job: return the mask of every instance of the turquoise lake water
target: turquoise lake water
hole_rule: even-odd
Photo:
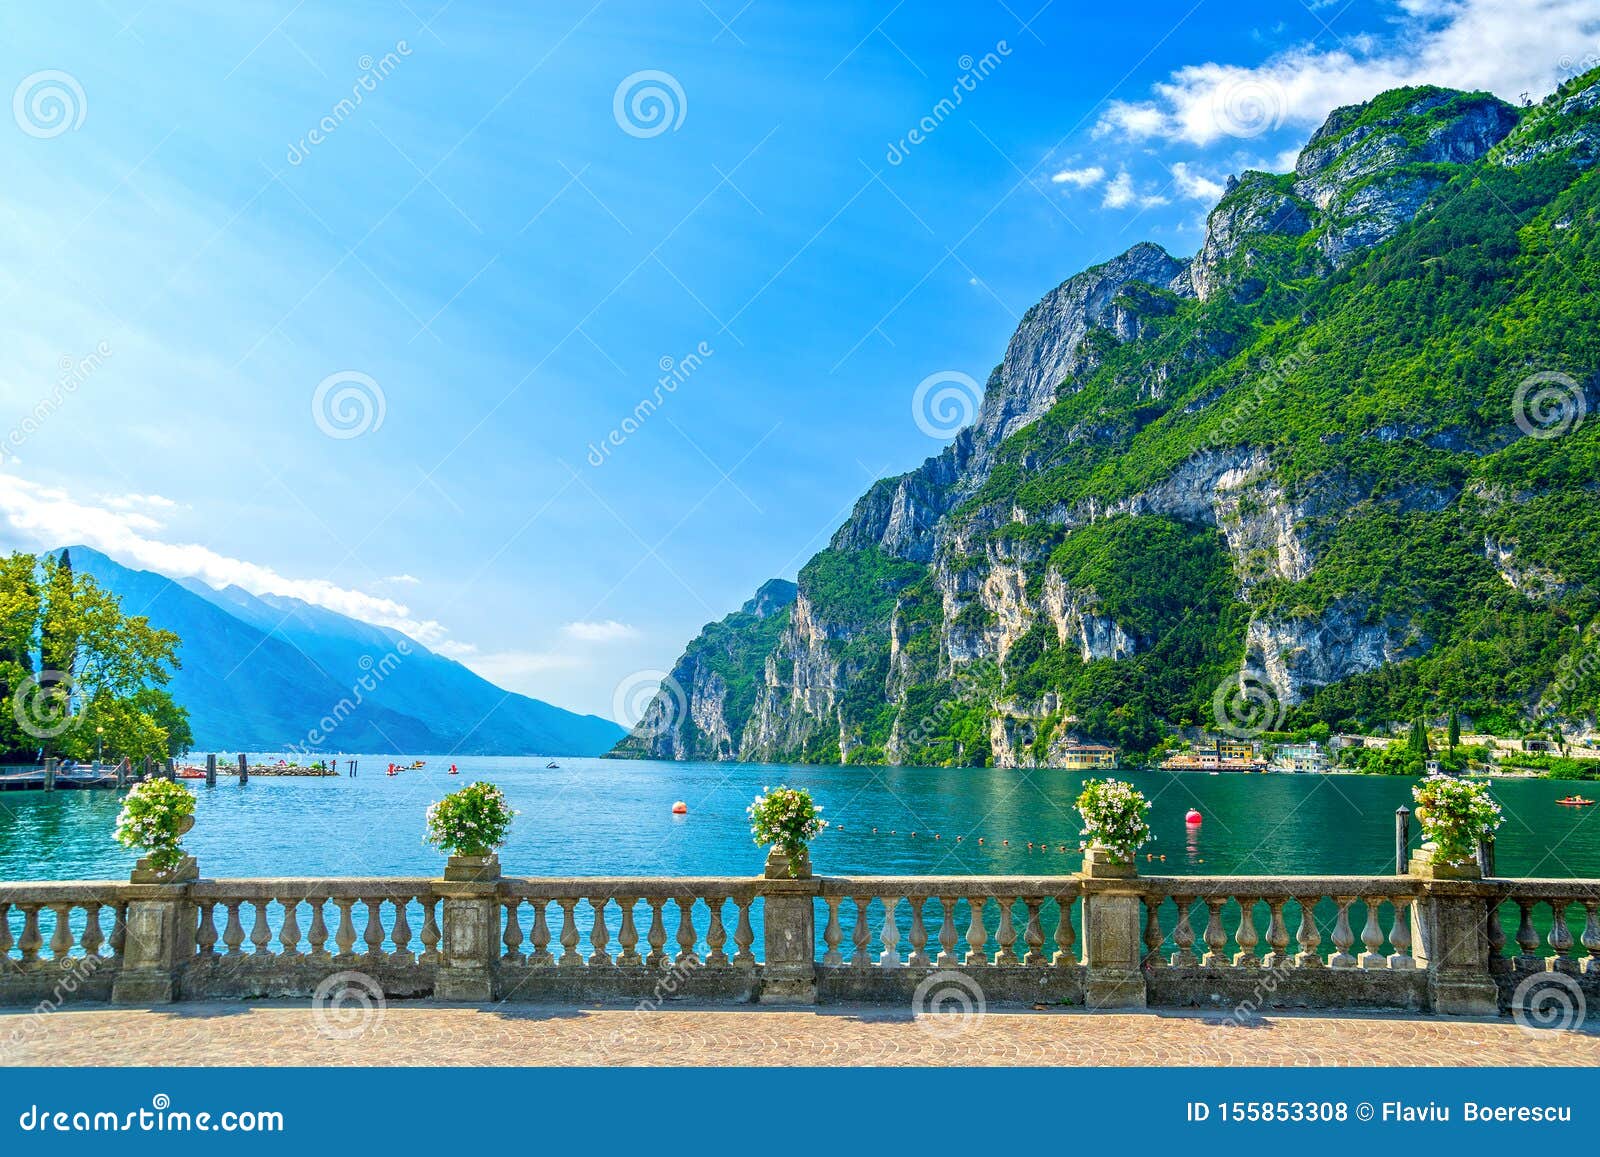
[[[833,825],[812,846],[816,871],[827,874],[1050,874],[1077,870],[1078,820],[1072,804],[1086,776],[1059,770],[796,767],[563,759],[551,770],[543,758],[456,758],[460,776],[445,774],[451,760],[433,758],[424,770],[386,777],[387,757],[366,757],[357,778],[313,779],[255,777],[243,788],[227,776],[214,788],[190,782],[198,798],[195,829],[186,841],[207,876],[432,875],[440,869],[441,855],[422,843],[423,810],[447,791],[479,778],[501,785],[519,813],[501,860],[507,875],[755,875],[764,857],[750,840],[745,807],[763,787],[785,783],[812,789]],[[1394,810],[1410,801],[1411,781],[1376,777],[1118,772],[1152,797],[1155,840],[1146,850],[1165,859],[1139,865],[1146,874],[1392,873]],[[110,839],[120,797],[115,792],[0,793],[0,880],[126,877],[135,857]],[[1501,781],[1491,788],[1508,814],[1497,848],[1500,874],[1600,878],[1600,810],[1556,807],[1573,786],[1555,781]],[[1191,806],[1205,816],[1197,832],[1183,822]],[[686,817],[670,814],[677,799],[690,807]]]

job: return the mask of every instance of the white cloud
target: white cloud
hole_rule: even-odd
[[[1101,204],[1105,208],[1118,209],[1136,205],[1141,208],[1150,208],[1168,204],[1169,199],[1158,193],[1142,193],[1137,190],[1130,174],[1125,169],[1120,171],[1114,179],[1107,184]]]
[[[33,483],[10,473],[0,472],[0,518],[10,529],[42,549],[82,543],[127,563],[175,578],[195,577],[218,588],[233,584],[252,593],[290,596],[359,620],[399,630],[428,645],[438,640],[446,633],[438,622],[414,620],[405,604],[341,587],[325,580],[291,579],[261,565],[223,555],[202,545],[166,543],[147,536],[160,525],[142,513],[77,502],[67,492]]]
[[[506,651],[489,653],[477,653],[457,657],[472,670],[499,686],[514,690],[526,685],[530,677],[556,670],[569,670],[583,668],[586,664],[582,657],[558,652],[532,651]]]
[[[1102,166],[1095,165],[1076,169],[1064,169],[1051,176],[1052,183],[1069,184],[1080,189],[1091,187],[1105,179],[1106,171]]]
[[[1183,198],[1213,204],[1222,197],[1225,190],[1224,184],[1204,176],[1187,162],[1177,162],[1170,166],[1174,185]]]
[[[409,574],[400,574],[386,577],[379,580],[381,584],[390,585],[419,585],[421,580]]]
[[[586,642],[608,642],[635,637],[638,633],[633,627],[615,620],[581,621],[568,623],[563,630],[569,637]]]
[[[1592,0],[1398,0],[1394,34],[1381,40],[1347,35],[1337,48],[1298,46],[1251,67],[1211,62],[1183,67],[1153,87],[1151,100],[1112,102],[1093,132],[1135,141],[1154,139],[1204,146],[1229,138],[1251,138],[1283,126],[1316,127],[1334,107],[1366,101],[1381,91],[1403,85],[1430,83],[1469,90],[1485,89],[1510,100],[1547,94],[1565,76],[1594,64],[1600,47],[1600,10]]]
[[[128,510],[147,508],[169,510],[178,508],[178,503],[161,495],[129,493],[118,495],[100,495],[100,500],[113,509]]]

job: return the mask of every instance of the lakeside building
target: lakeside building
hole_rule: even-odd
[[[1176,753],[1161,762],[1160,767],[1169,770],[1255,770],[1265,766],[1261,758],[1259,744],[1251,741],[1228,738],[1215,738],[1198,744],[1190,751]]]
[[[1273,766],[1276,770],[1298,773],[1328,772],[1330,765],[1328,754],[1319,742],[1312,741],[1304,744],[1285,744],[1278,747],[1274,755]]]
[[[1119,749],[1102,745],[1088,744],[1071,744],[1061,754],[1061,767],[1070,770],[1095,770],[1116,768],[1118,763]]]

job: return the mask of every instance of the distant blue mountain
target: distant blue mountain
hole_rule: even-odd
[[[597,755],[615,745],[625,731],[612,721],[567,711],[499,687],[397,631],[364,623],[289,597],[253,595],[234,586],[219,591],[195,580],[174,580],[153,572],[131,569],[88,547],[69,547],[74,567],[120,598],[126,613],[148,615],[153,625],[179,634],[181,666],[168,689],[190,714],[198,750],[278,751],[294,748],[379,754],[486,754]],[[319,744],[307,741],[312,730],[327,732]],[[338,717],[331,730],[323,720]]]

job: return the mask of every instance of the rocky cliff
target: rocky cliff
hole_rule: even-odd
[[[1487,94],[1408,88],[1332,113],[1285,175],[1250,172],[1230,181],[1193,259],[1145,243],[1064,281],[1025,314],[988,382],[975,422],[915,471],[874,485],[794,588],[772,590],[692,643],[645,720],[617,753],[669,758],[1019,764],[1052,763],[1074,736],[1146,751],[1175,725],[1272,727],[1321,720],[1344,727],[1454,706],[1490,726],[1539,714],[1589,718],[1600,695],[1600,664],[1579,662],[1596,638],[1600,583],[1595,371],[1600,362],[1596,301],[1600,71],[1571,82],[1537,108],[1518,109]],[[1241,699],[1259,708],[1246,723],[1233,717]]]

